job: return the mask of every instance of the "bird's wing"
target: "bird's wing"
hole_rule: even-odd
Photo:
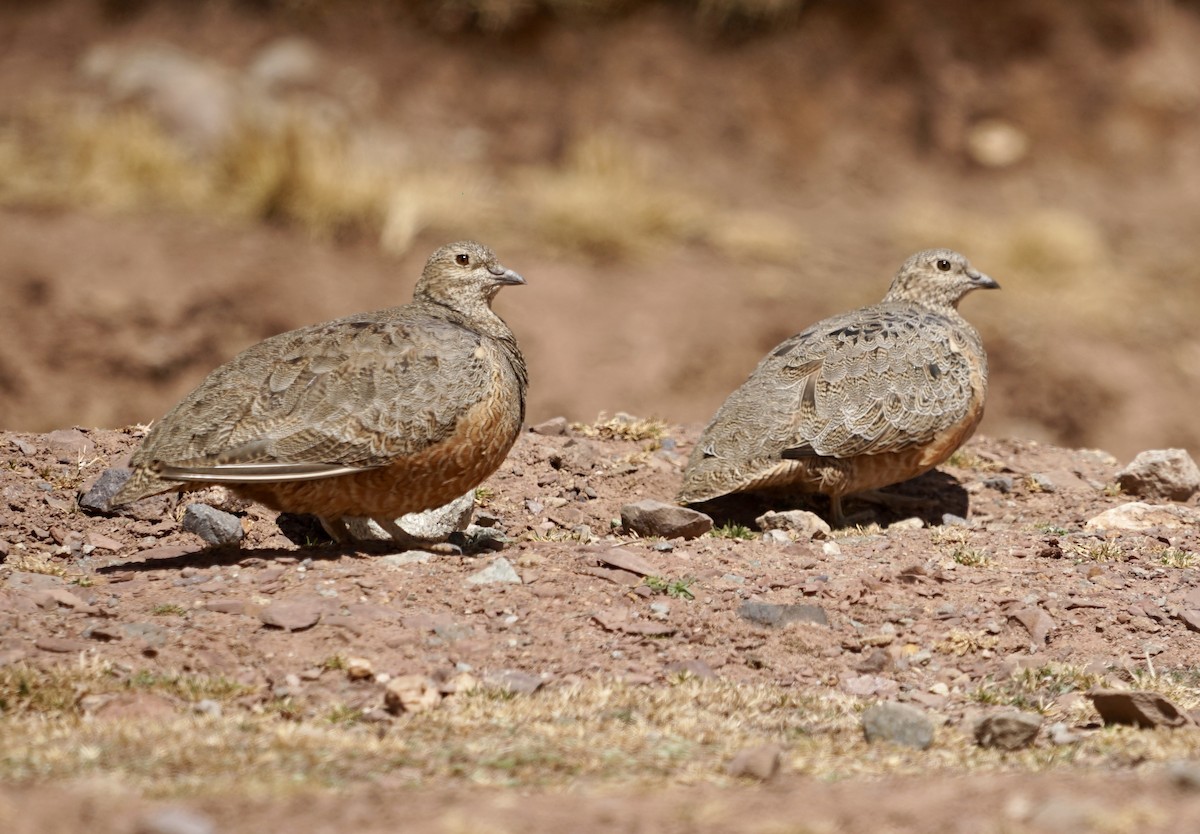
[[[294,331],[256,345],[215,371],[156,426],[131,463],[136,467],[152,465],[161,478],[182,481],[231,482],[307,480],[382,466],[435,445],[452,434],[460,417],[486,395],[493,374],[494,353],[485,346],[483,337],[452,322],[426,316],[400,316],[389,319],[366,315]]]
[[[880,306],[853,312],[823,323],[782,344],[757,371],[790,395],[785,420],[774,429],[772,441],[779,444],[784,458],[824,457],[841,458],[898,452],[928,444],[941,432],[965,420],[972,406],[972,362],[982,358],[975,339],[943,316],[916,308]]]

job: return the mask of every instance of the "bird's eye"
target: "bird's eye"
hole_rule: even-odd
[[[939,259],[936,263],[937,269],[944,272],[951,270],[951,264],[949,260],[945,259]]]
[[[455,258],[456,262],[460,265],[467,266],[470,262],[470,258],[468,254],[462,253],[458,253]]]

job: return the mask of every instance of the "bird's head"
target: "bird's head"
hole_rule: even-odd
[[[897,273],[884,301],[907,301],[934,308],[945,307],[955,308],[966,294],[977,289],[998,289],[1000,285],[992,278],[974,268],[963,255],[948,249],[932,249],[918,252],[906,260]]]
[[[441,247],[429,258],[414,291],[414,295],[466,313],[480,304],[488,305],[503,286],[526,284],[521,275],[499,263],[493,251],[482,244],[472,241],[461,241]]]

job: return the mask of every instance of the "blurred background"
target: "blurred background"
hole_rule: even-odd
[[[1019,0],[993,5],[937,0],[181,0],[4,0],[0,23],[0,426],[17,431],[151,421],[238,350],[272,333],[341,315],[405,302],[427,254],[450,239],[480,238],[529,281],[496,300],[530,360],[530,421],[562,414],[577,421],[620,410],[686,424],[704,422],[769,348],[817,319],[881,298],[898,264],[920,247],[953,246],[1002,283],[1002,292],[970,295],[960,309],[980,329],[992,361],[992,387],[982,432],[1106,449],[1124,460],[1143,448],[1200,447],[1200,3],[1162,0]]]

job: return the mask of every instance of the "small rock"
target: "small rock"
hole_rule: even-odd
[[[503,557],[497,557],[489,566],[469,576],[465,581],[469,584],[476,585],[509,583],[514,584],[522,584],[521,578],[511,563]]]
[[[217,547],[237,545],[244,538],[245,532],[238,517],[206,505],[197,503],[187,505],[182,523],[183,529],[198,536],[208,544]]]
[[[1174,529],[1194,526],[1200,523],[1200,512],[1190,507],[1174,505],[1154,505],[1141,502],[1130,502],[1107,510],[1087,521],[1085,527],[1090,530],[1117,530],[1140,531],[1152,528]]]
[[[133,470],[126,468],[110,468],[102,473],[90,487],[79,495],[78,504],[85,511],[91,513],[110,513],[110,503],[113,496],[129,478]]]
[[[788,546],[793,543],[787,532],[781,529],[773,529],[763,532],[761,540],[765,543],[777,546],[784,547]]]
[[[760,746],[743,750],[737,753],[727,766],[726,770],[727,774],[735,778],[742,777],[766,781],[777,775],[781,767],[782,755],[782,750],[778,744],[769,743]]]
[[[1200,469],[1185,449],[1166,449],[1140,452],[1129,465],[1116,473],[1117,481],[1124,492],[1134,496],[1179,501],[1186,501],[1200,489]]]
[[[990,488],[1004,494],[1011,493],[1014,487],[1014,479],[1008,475],[998,475],[984,479],[982,483],[986,487]]]
[[[303,630],[316,625],[321,616],[315,605],[301,602],[277,602],[269,605],[259,611],[258,615],[261,621],[266,625],[283,629],[292,632]]]
[[[97,549],[107,550],[111,552],[116,552],[126,547],[121,542],[113,538],[95,531],[89,531],[86,535],[86,543]]]
[[[531,694],[539,689],[545,683],[541,677],[516,670],[505,669],[487,675],[483,682],[486,687],[514,694]]]
[[[216,825],[210,818],[195,811],[177,807],[160,809],[146,813],[135,824],[135,834],[216,834]]]
[[[586,552],[590,554],[594,553],[598,561],[615,568],[642,576],[657,576],[661,572],[647,560],[639,555],[623,548],[614,547],[612,548],[589,548]]]
[[[77,429],[54,430],[45,436],[46,446],[59,463],[75,464],[93,457],[95,453],[95,442]]]
[[[429,563],[434,557],[429,551],[413,550],[400,553],[387,554],[379,558],[380,562],[394,569],[397,569],[403,566],[414,564]]]
[[[90,644],[86,642],[67,638],[47,637],[42,637],[35,640],[35,647],[44,651],[55,653],[77,653],[91,648]]]
[[[760,530],[764,531],[777,530],[787,531],[796,533],[799,538],[806,539],[827,538],[831,533],[831,526],[814,513],[801,510],[790,510],[782,512],[769,511],[757,518],[756,523]]]
[[[986,716],[976,724],[974,734],[977,743],[983,747],[1016,750],[1033,745],[1043,720],[1038,714],[1016,711],[1008,711]]]
[[[781,626],[794,622],[808,622],[828,626],[828,619],[823,609],[818,606],[809,604],[776,604],[747,600],[742,603],[738,610],[738,616],[757,624],[775,627]]]
[[[1093,690],[1087,694],[1105,723],[1131,725],[1146,729],[1157,727],[1175,728],[1193,724],[1188,715],[1159,693],[1151,691],[1125,690]]]
[[[1065,722],[1055,722],[1048,727],[1047,736],[1051,744],[1058,746],[1064,746],[1081,742],[1084,738],[1081,734],[1073,732]]]
[[[644,537],[683,538],[688,539],[695,538],[706,533],[712,529],[714,523],[710,517],[696,510],[650,499],[646,499],[630,504],[624,505],[621,509],[622,526],[628,531]]]
[[[1011,612],[1008,617],[1019,622],[1028,631],[1032,643],[1039,648],[1045,645],[1050,632],[1056,627],[1052,618],[1042,609],[1038,607],[1030,607]]]
[[[568,420],[564,417],[558,416],[537,424],[530,427],[529,431],[535,434],[547,436],[559,436],[567,434],[568,430]]]
[[[408,674],[395,677],[385,685],[385,708],[394,715],[404,712],[418,713],[431,709],[438,705],[442,697],[436,682],[426,675]]]
[[[934,726],[924,711],[912,706],[895,702],[886,702],[869,707],[862,715],[862,724],[866,740],[870,743],[886,741],[919,749],[926,749],[932,744],[934,733]]]
[[[345,668],[347,675],[350,680],[360,680],[373,678],[375,674],[372,663],[368,659],[360,657],[351,657],[346,660]]]
[[[455,533],[467,529],[475,504],[475,494],[473,489],[441,507],[417,513],[406,514],[396,519],[396,524],[408,535],[421,542],[443,542]],[[346,517],[345,521],[350,534],[358,539],[366,541],[376,540],[389,541],[393,538],[371,518]]]
[[[1057,484],[1045,474],[1041,473],[1033,473],[1029,476],[1031,484],[1039,491],[1049,493],[1057,492]]]
[[[1196,632],[1200,632],[1200,611],[1194,610],[1183,610],[1179,612],[1178,617],[1189,631]]]

